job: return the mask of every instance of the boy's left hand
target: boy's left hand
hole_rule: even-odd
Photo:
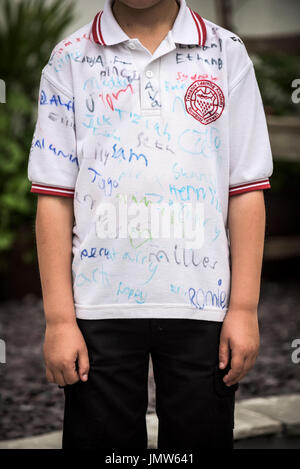
[[[225,369],[229,362],[231,356],[230,372],[224,377],[223,381],[227,386],[231,386],[239,382],[250,370],[254,365],[258,354],[260,342],[257,311],[248,311],[240,310],[234,311],[229,309],[223,324],[221,333],[219,351],[219,363],[220,369]]]

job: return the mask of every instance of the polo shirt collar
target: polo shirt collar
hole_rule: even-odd
[[[186,4],[186,0],[177,0],[180,5],[180,9],[171,32],[174,42],[179,44],[204,46],[206,42],[207,34],[205,23],[199,14],[190,9]],[[105,0],[104,10],[99,12],[93,20],[92,31],[92,35],[95,42],[101,45],[106,46],[115,45],[130,40],[130,39],[122,29],[116,20],[113,14],[112,9],[113,0]]]
[[[202,46],[206,45],[207,33],[206,27],[204,21],[200,15],[189,8],[186,4],[186,0],[181,0],[177,2],[180,3],[180,9],[177,17],[173,26],[172,33],[173,39],[175,43],[183,44],[188,45],[194,45],[196,44]]]

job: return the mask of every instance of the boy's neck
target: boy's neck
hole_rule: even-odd
[[[115,0],[112,8],[114,16],[122,29],[130,38],[138,38],[143,45],[152,53],[153,53],[161,42],[172,28],[179,11],[179,6],[176,0],[162,0],[152,7],[144,9],[131,8],[118,0]]]

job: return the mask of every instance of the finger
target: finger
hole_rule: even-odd
[[[223,338],[221,333],[221,335],[219,347],[219,368],[221,369],[225,369],[228,364],[229,360],[229,354],[230,352],[229,343],[228,339]]]
[[[89,367],[90,367],[89,363],[89,359],[88,352],[86,347],[85,347],[79,351],[78,358],[78,370],[79,376],[82,381],[87,381],[88,379]]]
[[[54,376],[52,372],[49,368],[46,368],[46,378],[49,383],[54,383],[55,381]]]
[[[252,358],[248,358],[245,360],[243,373],[239,379],[239,381],[243,379],[251,370],[253,367],[255,363],[255,358],[251,357]]]
[[[55,383],[59,385],[60,386],[66,386],[67,383],[65,381],[63,375],[61,371],[55,371],[54,373],[53,371]]]
[[[231,386],[239,381],[240,377],[242,374],[244,370],[245,360],[243,356],[239,354],[233,354],[231,362],[231,368],[228,374],[224,377],[223,381],[227,386]]]
[[[76,366],[75,362],[71,362],[68,364],[64,365],[64,366],[62,370],[63,377],[66,384],[70,385],[74,384],[79,381],[79,376],[77,371],[76,370]]]

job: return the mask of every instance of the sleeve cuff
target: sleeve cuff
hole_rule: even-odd
[[[61,187],[51,186],[33,183],[32,182],[31,192],[40,194],[49,195],[61,196],[65,197],[74,198],[74,189],[70,189]]]
[[[254,181],[234,186],[229,188],[229,196],[237,195],[251,191],[268,189],[272,187],[271,186],[268,178],[262,180]]]

